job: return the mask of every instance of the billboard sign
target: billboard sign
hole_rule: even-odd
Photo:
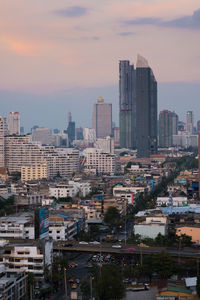
[[[49,235],[49,213],[48,208],[39,208],[35,210],[35,239],[43,239],[48,237]]]

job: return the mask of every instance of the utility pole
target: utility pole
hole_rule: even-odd
[[[127,204],[126,199],[124,199],[125,205],[125,246],[126,244],[127,237],[126,232],[127,228],[126,224],[127,210]]]
[[[64,280],[65,288],[65,292],[66,300],[68,299],[67,290],[67,279],[66,272],[66,268],[64,268]]]
[[[92,276],[90,276],[90,299],[92,300],[93,299],[92,296]]]

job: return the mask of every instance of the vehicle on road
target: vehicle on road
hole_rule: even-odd
[[[72,278],[71,278],[67,281],[70,283],[74,283],[74,279]]]
[[[89,244],[98,245],[101,243],[97,241],[92,241],[94,242],[89,242],[91,243]]]
[[[147,248],[149,248],[149,246],[143,243],[141,243],[137,245],[140,247]]]
[[[69,266],[69,268],[76,268],[78,265],[75,263],[71,263]]]
[[[122,246],[118,244],[114,244],[113,246],[112,244],[112,248],[122,248]]]
[[[72,289],[76,289],[77,288],[77,284],[75,282],[72,286]]]
[[[126,251],[136,251],[136,249],[134,248],[126,248]]]
[[[88,245],[89,243],[85,241],[80,241],[79,244],[82,245]]]
[[[73,244],[69,243],[67,243],[63,245],[65,246],[63,247],[73,247]]]

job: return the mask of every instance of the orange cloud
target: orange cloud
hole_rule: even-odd
[[[41,45],[40,47],[39,43],[33,43],[33,42],[17,40],[9,37],[5,37],[0,40],[8,50],[9,50],[16,53],[15,54],[22,56],[38,56],[41,52]]]

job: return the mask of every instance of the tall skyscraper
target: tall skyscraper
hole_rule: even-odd
[[[172,135],[177,135],[178,133],[178,123],[179,119],[177,114],[174,112],[172,112]]]
[[[148,157],[152,154],[157,154],[157,83],[152,70],[151,70],[146,59],[139,55],[138,56],[136,68],[136,121],[137,143],[137,157]]]
[[[187,133],[192,134],[193,134],[194,128],[194,116],[193,111],[187,111],[186,118],[186,129]]]
[[[15,135],[20,135],[20,117],[19,112],[11,112],[9,113],[8,122],[8,130],[10,135],[17,134]]]
[[[67,130],[69,145],[73,145],[72,144],[75,139],[75,122],[72,121],[72,117],[71,112],[68,113],[67,126]]]
[[[136,102],[135,98],[136,94],[135,89],[135,74],[134,65],[130,65],[129,61],[125,60],[119,62],[119,111],[120,133],[120,148],[128,148],[132,149],[136,147],[136,123],[135,116]]]
[[[159,146],[162,147],[167,148],[172,146],[173,125],[173,114],[172,112],[167,110],[164,110],[160,112],[159,117]]]
[[[111,135],[112,133],[112,104],[105,103],[102,97],[100,97],[97,99],[97,103],[94,104],[92,119],[92,127],[96,132],[96,137],[99,138],[104,138]]]
[[[197,133],[200,133],[200,120],[198,120],[197,123]]]
[[[8,133],[8,129],[6,121],[6,117],[5,119],[4,117],[0,116],[0,167],[4,167],[5,165],[5,137]]]

